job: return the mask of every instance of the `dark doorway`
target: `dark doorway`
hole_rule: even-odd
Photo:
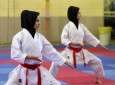
[[[111,38],[114,39],[115,39],[115,0],[105,0],[104,5],[104,26],[111,26],[112,28]]]

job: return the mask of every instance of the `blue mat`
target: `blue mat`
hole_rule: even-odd
[[[110,58],[106,56],[100,56],[98,57],[102,60],[104,67],[105,72],[105,76],[108,80],[109,79],[115,80],[115,58]],[[10,64],[0,64],[0,85],[5,85],[3,84],[7,81],[9,72],[11,72],[14,67],[15,69],[16,65]],[[88,67],[83,68],[85,67],[82,65],[78,65],[78,69],[79,67],[80,71],[83,71],[88,73],[92,73],[92,69]],[[0,58],[1,60],[4,59],[9,60],[10,59],[10,55],[8,54],[0,54]],[[109,48],[111,48],[110,46]]]

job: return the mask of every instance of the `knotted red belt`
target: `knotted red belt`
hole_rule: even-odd
[[[73,64],[75,68],[77,68],[76,64],[77,64],[76,58],[76,54],[81,51],[83,47],[76,48],[72,47],[69,47],[69,50],[70,48],[73,52]],[[83,57],[84,61],[85,62],[85,58],[83,53]],[[85,63],[84,63],[84,64],[85,64]]]
[[[40,64],[36,64],[32,65],[28,64],[21,64],[22,66],[26,68],[26,81],[25,85],[28,85],[28,77],[27,79],[28,75],[28,69],[32,69],[33,70],[37,69],[37,77],[38,75],[37,85],[41,85],[41,73],[39,68],[37,68],[41,65]]]

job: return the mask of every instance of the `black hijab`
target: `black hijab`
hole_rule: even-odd
[[[33,38],[34,38],[34,37],[36,30],[34,27],[34,26],[37,16],[39,16],[39,12],[31,11],[27,10],[23,10],[21,14],[21,27],[27,29],[29,31]]]
[[[76,26],[78,29],[79,20],[77,18],[79,12],[79,8],[74,6],[70,6],[68,9],[67,15],[69,20],[73,22]]]

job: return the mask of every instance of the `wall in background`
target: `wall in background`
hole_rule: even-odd
[[[103,12],[104,8],[103,3],[105,1],[101,0],[86,0],[84,3],[84,0],[0,0],[0,44],[9,43],[11,42],[12,38],[13,35],[20,30],[20,14],[22,10],[26,9],[38,11],[40,12],[40,21],[41,25],[40,28],[40,32],[42,32],[48,39],[50,41],[54,44],[60,43],[60,35],[64,25],[67,23],[66,12],[67,12],[67,8],[71,5],[77,6],[80,7],[80,11],[82,16],[81,21],[89,28],[92,33],[98,37],[98,28],[99,26],[103,26]]]

